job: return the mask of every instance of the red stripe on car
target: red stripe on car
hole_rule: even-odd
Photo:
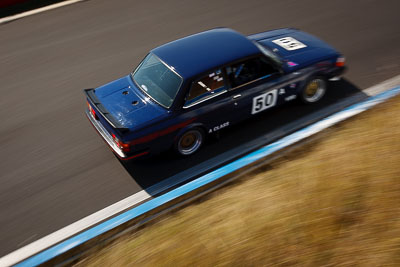
[[[194,118],[191,119],[186,121],[179,124],[174,125],[169,127],[165,129],[148,135],[137,139],[132,141],[130,144],[134,145],[136,144],[145,143],[155,139],[161,136],[166,135],[175,131],[188,125],[194,121],[196,119]]]

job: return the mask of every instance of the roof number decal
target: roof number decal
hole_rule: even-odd
[[[299,41],[291,37],[285,37],[283,38],[278,39],[271,41],[274,43],[286,49],[287,50],[295,50],[307,47],[306,45]]]

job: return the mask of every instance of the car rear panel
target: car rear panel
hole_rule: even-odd
[[[139,90],[133,82],[129,75],[95,89],[95,93],[100,103],[104,106],[120,125],[131,130],[134,130],[142,128],[150,124],[167,116],[167,110],[153,101]]]
[[[151,147],[149,146],[146,137],[159,127],[150,127],[160,121],[160,127],[163,123],[159,120],[166,122],[168,111],[164,108],[153,102],[136,88],[132,84],[129,76],[127,76],[95,89],[84,89],[86,95],[88,108],[87,107],[86,114],[89,120],[103,139],[115,153],[122,159],[128,159],[143,155],[148,154]]]

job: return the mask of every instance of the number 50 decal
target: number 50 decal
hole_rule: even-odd
[[[277,89],[275,89],[268,92],[253,98],[252,110],[251,114],[254,114],[262,111],[271,107],[275,106],[277,99]]]

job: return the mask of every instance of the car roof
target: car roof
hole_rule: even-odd
[[[167,64],[172,67],[185,79],[190,78],[198,74],[232,61],[261,52],[247,37],[229,28],[217,28],[192,35],[167,43],[156,48],[151,51]]]

